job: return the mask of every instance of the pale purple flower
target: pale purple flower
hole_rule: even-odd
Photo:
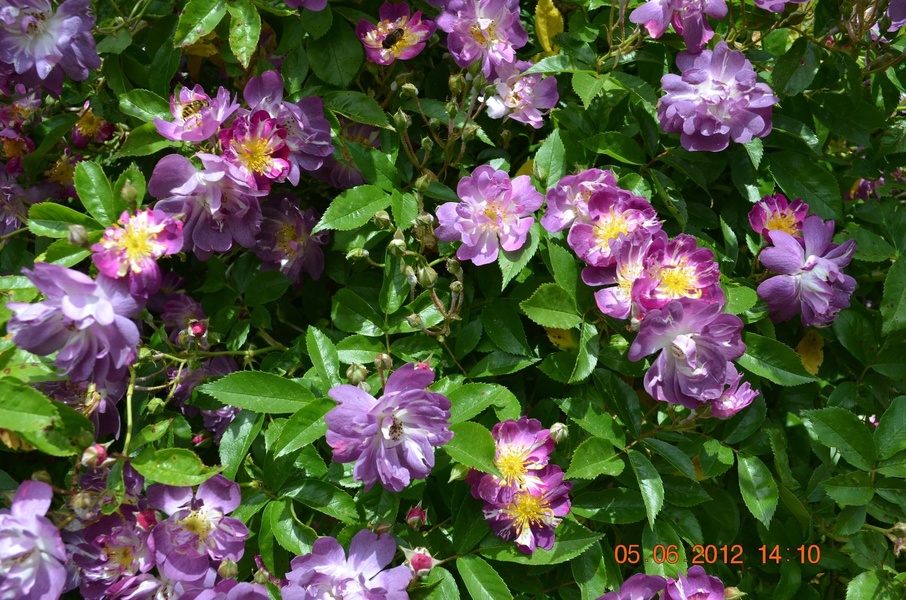
[[[533,186],[529,176],[523,175],[512,179],[503,171],[499,171],[488,165],[483,165],[476,168],[471,175],[460,180],[456,191],[462,202],[448,202],[437,208],[438,226],[435,231],[438,238],[444,241],[463,241],[456,254],[460,261],[471,261],[476,265],[488,264],[496,260],[501,247],[506,251],[516,251],[525,244],[529,230],[534,222],[532,213],[542,205],[543,197]]]
[[[540,73],[522,75],[533,63],[523,60],[515,63],[502,63],[495,68],[495,78],[493,82],[494,95],[487,98],[486,103],[488,116],[495,119],[510,119],[527,124],[536,129],[542,128],[543,118],[557,103],[558,97],[556,77],[551,76],[543,79]]]
[[[90,70],[98,69],[101,63],[96,51],[94,38],[91,31],[95,22],[90,0],[64,0],[54,13],[50,0],[5,0],[0,10],[0,62],[12,65],[16,74],[27,76],[36,76],[42,83],[48,79],[52,89],[62,82],[63,73],[78,81],[86,80]]]
[[[436,26],[433,21],[422,19],[422,12],[418,11],[412,16],[409,4],[384,2],[379,10],[379,22],[375,25],[364,19],[358,21],[356,33],[364,46],[367,60],[377,64],[390,65],[396,60],[408,60],[419,54],[424,48],[427,41],[435,31]]]
[[[593,287],[607,286],[595,292],[596,303],[601,312],[614,318],[625,319],[634,314],[637,321],[644,310],[637,306],[633,311],[632,290],[634,283],[644,275],[649,263],[649,255],[661,256],[667,243],[666,234],[647,237],[640,236],[627,244],[623,244],[615,255],[615,264],[608,267],[586,267],[582,272],[582,279],[585,284]]]
[[[285,0],[287,5],[293,8],[303,8],[315,12],[323,11],[327,6],[328,0]]]
[[[263,209],[264,218],[257,239],[256,254],[263,262],[262,269],[278,269],[296,283],[301,281],[303,271],[312,279],[319,279],[324,269],[324,256],[322,248],[328,241],[328,231],[322,231],[312,235],[312,231],[319,218],[319,214],[311,207],[304,211],[300,208],[297,200],[287,193],[282,193],[276,198],[271,198]]]
[[[548,429],[543,429],[540,421],[523,416],[518,421],[510,420],[498,423],[493,428],[492,433],[496,446],[494,462],[504,479],[472,469],[467,480],[472,486],[471,492],[474,497],[493,504],[505,504],[511,502],[515,494],[521,490],[527,490],[537,494],[541,492],[546,485],[540,474],[548,464],[550,455],[555,445]]]
[[[738,316],[722,313],[723,303],[684,298],[672,301],[663,308],[652,311],[642,319],[638,335],[629,348],[628,360],[635,361],[660,350],[660,353],[645,375],[644,384],[646,391],[657,400],[685,406],[694,409],[722,395],[732,361],[742,356],[746,348],[741,339],[742,322]]]
[[[724,585],[718,577],[708,575],[702,567],[697,565],[690,568],[686,575],[679,574],[677,579],[668,578],[666,588],[663,596],[664,600],[725,600]]]
[[[568,244],[584,262],[593,267],[606,267],[615,264],[615,256],[623,245],[630,244],[637,239],[650,237],[662,227],[654,209],[648,201],[621,188],[614,186],[604,188],[593,193],[588,201],[589,222],[575,222],[571,228],[567,237]]]
[[[641,573],[638,573],[624,581],[619,590],[614,592],[610,592],[598,598],[597,600],[653,600],[666,587],[667,583],[666,579],[661,576],[652,576]]]
[[[270,180],[281,182],[290,177],[293,165],[287,159],[290,150],[285,143],[286,133],[284,128],[264,110],[257,110],[253,112],[241,114],[233,121],[230,128],[220,130],[218,135],[226,164],[232,168],[234,178],[250,188],[266,191],[270,191]],[[298,168],[290,180],[295,186],[298,182]]]
[[[856,283],[854,278],[843,273],[842,269],[849,264],[856,250],[856,241],[851,239],[838,246],[830,242],[834,231],[834,221],[824,222],[820,217],[813,215],[803,220],[801,241],[782,231],[771,232],[771,241],[774,245],[763,250],[759,257],[763,265],[778,274],[761,283],[757,289],[758,296],[766,301],[774,322],[787,321],[800,312],[803,326],[825,327],[834,320],[841,309],[849,307],[851,295]]]
[[[571,505],[568,494],[572,487],[571,482],[563,482],[563,471],[557,465],[548,465],[536,473],[543,483],[539,490],[519,489],[507,502],[497,503],[485,503],[483,510],[484,516],[492,531],[499,537],[508,541],[513,540],[522,553],[531,554],[538,548],[549,550],[554,545],[555,530],[569,510]]]
[[[720,397],[711,402],[711,415],[720,419],[728,419],[750,404],[761,393],[757,390],[753,390],[748,382],[741,383],[742,376],[732,365],[728,368],[727,379],[727,387],[723,392]]]
[[[713,51],[705,50],[696,56],[682,51],[676,59],[682,75],[666,74],[661,81],[665,95],[659,101],[657,111],[659,121],[666,133],[680,133],[682,147],[691,151],[721,151],[727,148],[731,139],[735,142],[746,143],[757,137],[766,137],[771,131],[772,106],[779,101],[767,84],[757,82],[756,73],[742,52],[730,50],[725,42],[720,41]]]
[[[591,168],[574,175],[568,175],[561,178],[557,185],[547,191],[546,198],[546,213],[541,219],[541,224],[548,232],[557,232],[569,228],[574,222],[581,223],[591,223],[588,206],[588,201],[594,192],[610,188],[617,188],[617,180],[611,171]]]
[[[92,381],[100,384],[108,380],[118,380],[125,376],[127,367],[135,361],[139,339],[138,328],[132,319],[141,309],[135,298],[129,294],[127,284],[100,276],[96,282],[86,275],[59,265],[46,263],[35,263],[33,270],[23,269],[23,272],[46,297],[44,301],[33,303],[8,303],[7,307],[14,312],[6,328],[16,344],[27,351],[44,356],[58,351],[54,364],[73,381]]]
[[[21,598],[31,600],[58,600],[66,583],[66,571],[67,555],[58,528],[44,516],[50,507],[53,495],[51,486],[43,482],[29,480],[21,483],[17,489],[10,509],[0,509],[0,598]]]
[[[490,78],[494,68],[504,63],[512,63],[516,61],[515,50],[524,46],[528,42],[528,37],[520,22],[518,0],[450,0],[437,18],[437,27],[448,34],[447,46],[457,65],[465,69],[474,62],[480,60],[485,77]]]
[[[718,19],[724,19],[728,12],[725,0],[650,0],[630,13],[630,21],[644,26],[651,37],[656,39],[661,37],[671,21],[676,32],[682,35],[690,53],[699,53],[713,36],[713,30],[706,16]]]
[[[144,209],[131,216],[127,210],[120,215],[119,224],[114,224],[106,229],[100,241],[91,247],[93,252],[92,259],[101,274],[112,279],[125,279],[128,283],[130,294],[139,297],[145,297],[159,290],[162,276],[157,261],[161,257],[178,253],[183,247],[182,222],[167,216],[161,209]]]
[[[28,205],[38,200],[45,199],[36,196],[33,192],[38,191],[33,187],[27,191],[20,186],[14,177],[7,174],[4,163],[0,162],[0,236],[4,236],[24,227],[27,220]]]
[[[378,535],[364,528],[354,536],[350,544],[348,557],[337,540],[331,537],[322,537],[314,542],[311,553],[294,558],[290,564],[291,569],[285,576],[288,581],[281,589],[282,600],[321,600],[327,598],[344,598],[354,600],[408,600],[406,589],[412,578],[412,572],[408,566],[402,565],[386,570],[396,553],[396,543],[391,535]]]
[[[760,8],[771,12],[780,13],[784,11],[787,4],[802,4],[808,0],[754,0],[755,5]]]
[[[204,577],[211,565],[211,560],[216,561],[227,559],[238,561],[243,554],[245,541],[249,534],[248,528],[239,520],[225,515],[236,509],[241,501],[239,485],[218,474],[201,484],[194,494],[191,487],[176,487],[159,484],[148,486],[147,497],[151,506],[171,516],[153,528],[150,540],[160,572],[166,577],[181,581],[192,581]]]
[[[795,237],[801,237],[802,223],[808,213],[808,206],[800,198],[790,203],[783,194],[767,195],[755,204],[749,213],[748,217],[750,225],[755,232],[761,234],[770,240],[770,231],[782,231]]]
[[[167,121],[158,118],[154,119],[158,132],[167,139],[180,141],[199,142],[209,139],[229,117],[239,109],[239,105],[225,88],[220,87],[216,96],[212,99],[199,84],[193,88],[183,87],[178,95],[171,95],[170,108],[174,121]]]
[[[234,579],[225,579],[216,584],[213,588],[209,589],[195,590],[190,591],[180,596],[180,600],[269,600],[270,596],[268,595],[267,588],[258,583],[239,582]]]
[[[177,154],[163,157],[155,167],[148,185],[149,194],[160,199],[154,207],[170,216],[183,220],[183,251],[192,250],[199,259],[206,260],[216,252],[224,253],[231,249],[234,242],[246,248],[255,248],[255,237],[261,222],[261,210],[258,198],[268,192],[249,187],[245,182],[233,178],[232,170],[221,157],[209,154],[197,154],[204,168],[200,170],[186,158]]]
[[[412,480],[426,478],[434,465],[434,447],[445,445],[454,435],[448,430],[450,401],[444,395],[426,390],[436,375],[425,363],[408,363],[398,369],[387,379],[383,396],[378,400],[357,387],[348,384],[333,387],[328,395],[339,404],[324,417],[328,427],[326,440],[333,449],[333,460],[340,463],[355,462],[354,479],[364,482],[367,491],[378,481],[390,491],[401,492]]]

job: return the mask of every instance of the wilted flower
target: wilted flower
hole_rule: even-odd
[[[742,379],[742,374],[738,373],[734,367],[729,365],[727,375],[727,383],[728,385],[719,398],[711,401],[711,415],[720,419],[728,419],[750,404],[761,393],[757,390],[753,390],[748,382],[740,384]]]
[[[44,516],[50,507],[53,494],[51,486],[45,483],[36,481],[24,481],[17,489],[10,509],[0,509],[0,598],[26,598],[34,600],[55,600],[60,597],[66,582],[66,572],[67,554],[56,526]]]
[[[667,583],[666,579],[661,576],[654,576],[638,573],[624,581],[619,590],[614,592],[610,592],[598,598],[597,600],[652,600],[666,587]]]
[[[543,201],[542,195],[536,191],[527,175],[518,176],[511,180],[504,171],[499,171],[488,165],[483,165],[476,168],[471,175],[460,180],[456,191],[462,202],[448,202],[437,208],[437,217],[440,224],[435,231],[438,238],[449,242],[462,240],[463,244],[457,251],[457,258],[462,261],[469,260],[476,265],[484,265],[496,261],[501,246],[505,251],[516,251],[525,244],[529,230],[534,222],[532,213],[540,207]]]
[[[215,134],[224,122],[239,109],[239,105],[225,88],[220,87],[215,98],[211,98],[200,85],[196,85],[191,89],[185,87],[181,88],[178,95],[172,95],[170,101],[170,109],[174,118],[172,122],[157,118],[153,119],[158,131],[164,137],[171,140],[198,142],[206,140]]]
[[[755,5],[758,7],[769,11],[778,13],[783,12],[787,4],[800,4],[805,2],[808,0],[754,0]]]
[[[241,501],[239,485],[217,474],[200,485],[196,493],[189,487],[176,487],[159,484],[148,486],[147,497],[151,506],[171,516],[154,527],[150,538],[160,572],[171,579],[183,581],[192,581],[203,577],[210,567],[210,561],[227,559],[238,561],[244,552],[244,543],[249,534],[247,527],[239,520],[225,515],[236,509]]]
[[[705,50],[696,56],[682,51],[677,57],[677,64],[682,71],[682,75],[668,74],[663,76],[661,83],[666,95],[659,100],[657,111],[658,119],[666,133],[681,133],[681,145],[687,150],[717,152],[727,148],[730,140],[743,144],[756,137],[766,137],[771,131],[772,106],[779,101],[767,84],[757,82],[755,71],[742,52],[730,50],[725,42],[720,41],[713,51]]]
[[[483,74],[489,79],[494,69],[504,63],[512,63],[516,61],[515,50],[525,45],[528,41],[528,37],[520,22],[518,0],[453,0],[445,5],[444,11],[437,17],[437,27],[448,34],[447,46],[457,65],[467,69],[474,61],[481,60]]]
[[[412,16],[409,4],[384,2],[379,10],[380,21],[375,25],[363,19],[357,23],[356,33],[364,46],[367,59],[377,64],[386,65],[392,64],[396,59],[405,60],[413,58],[423,50],[427,41],[435,31],[436,26],[434,22],[429,20],[422,20],[422,12],[418,11]]]
[[[174,254],[180,251],[183,245],[182,222],[169,217],[161,210],[144,209],[131,216],[127,210],[120,217],[119,222],[122,226],[114,224],[106,229],[100,241],[91,248],[93,252],[92,259],[101,274],[114,279],[126,279],[131,294],[138,297],[145,297],[159,290],[162,276],[157,261],[162,256]]]
[[[8,303],[7,307],[15,313],[6,326],[16,344],[27,351],[44,356],[59,350],[54,364],[73,381],[89,380],[102,384],[107,380],[117,380],[125,376],[126,368],[136,359],[139,334],[136,324],[130,319],[140,311],[140,306],[129,293],[125,283],[100,276],[96,282],[84,274],[59,265],[36,262],[33,270],[23,269],[23,272],[46,297],[44,301],[33,303]]]
[[[38,383],[36,387],[49,397],[65,404],[77,410],[90,419],[95,427],[95,438],[98,439],[111,434],[118,438],[120,430],[120,415],[116,405],[125,393],[126,389],[126,380],[120,380],[101,382],[97,385],[82,381],[78,382],[68,379]]]
[[[708,575],[701,566],[692,566],[685,575],[679,574],[677,579],[669,578],[663,596],[664,600],[725,600],[724,585],[718,577]]]
[[[71,132],[72,145],[77,148],[85,148],[92,142],[101,143],[109,139],[113,135],[114,129],[114,124],[107,121],[100,117],[96,116],[90,106],[90,102],[86,101],[83,106],[83,109],[78,119]]]
[[[531,67],[532,63],[524,61],[518,61],[514,63],[502,63],[495,68],[495,79],[492,83],[495,93],[486,100],[488,116],[495,119],[510,119],[527,124],[536,129],[542,128],[543,118],[551,108],[555,107],[559,98],[556,78],[552,76],[543,79],[540,73],[524,75],[524,71]]]
[[[725,0],[650,0],[630,13],[630,22],[644,25],[651,37],[656,39],[661,37],[671,21],[676,32],[682,35],[690,53],[699,53],[713,36],[713,31],[705,15],[722,20],[728,12]]]
[[[234,120],[230,128],[221,130],[218,134],[225,162],[232,168],[234,178],[250,188],[269,191],[271,179],[280,182],[288,178],[292,166],[287,159],[289,150],[285,143],[286,132],[265,110],[259,110],[252,113],[241,115]],[[298,182],[298,172],[296,172],[294,184]]]
[[[722,313],[723,303],[684,298],[672,301],[663,308],[652,311],[641,321],[639,333],[628,351],[629,360],[636,361],[659,350],[661,351],[645,375],[644,384],[646,391],[657,400],[677,404],[693,409],[720,397],[728,380],[729,369],[733,368],[730,362],[740,357],[746,348],[741,339],[742,322],[738,316]]]
[[[574,222],[581,223],[588,223],[592,220],[589,214],[588,203],[591,196],[597,191],[617,186],[617,180],[611,171],[591,168],[574,175],[563,176],[556,185],[547,191],[546,198],[546,213],[541,219],[541,224],[547,231],[558,232],[570,227]]]
[[[7,160],[4,170],[5,174],[12,175],[21,174],[23,171],[22,162],[25,157],[35,150],[35,144],[33,140],[22,132],[12,128],[0,128],[0,158]]]
[[[303,270],[312,279],[319,279],[324,269],[324,257],[322,247],[328,242],[328,231],[322,231],[312,235],[312,231],[319,218],[318,214],[312,207],[302,212],[297,200],[287,193],[283,193],[276,198],[271,198],[263,210],[263,219],[254,253],[263,261],[263,269],[278,269],[295,282],[300,282]]]
[[[324,417],[328,427],[327,442],[333,449],[333,461],[338,462],[356,462],[353,473],[356,480],[365,482],[367,491],[378,481],[389,490],[400,493],[413,479],[427,478],[434,464],[434,447],[446,444],[454,435],[449,430],[450,402],[445,396],[425,389],[434,379],[435,373],[424,363],[408,363],[392,373],[386,382],[383,395],[379,401],[358,387],[346,384],[331,388],[328,395],[339,404]]]
[[[412,572],[408,566],[403,565],[385,570],[396,554],[396,543],[390,535],[378,535],[364,528],[354,536],[350,544],[348,557],[337,540],[331,537],[322,537],[314,542],[311,553],[294,558],[290,565],[292,569],[285,575],[288,582],[280,589],[283,600],[319,600],[323,598],[366,598],[370,600],[403,600],[409,598],[406,589],[412,578]]]
[[[763,250],[759,257],[764,266],[779,274],[764,281],[757,288],[758,296],[767,302],[773,322],[789,321],[796,313],[801,312],[802,325],[821,327],[829,325],[836,317],[841,309],[849,307],[851,295],[856,283],[854,278],[843,273],[842,269],[849,264],[856,250],[856,241],[851,239],[838,246],[832,243],[834,221],[824,222],[820,217],[813,215],[803,220],[801,241],[782,231],[771,232],[771,241],[774,245]]]
[[[770,239],[770,231],[782,231],[794,237],[801,237],[802,222],[807,217],[808,207],[800,198],[790,203],[783,194],[767,195],[759,202],[754,205],[748,216],[749,222],[753,230]]]

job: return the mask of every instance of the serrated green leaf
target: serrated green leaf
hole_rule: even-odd
[[[502,275],[502,280],[501,291],[524,269],[536,252],[540,243],[541,233],[541,226],[536,222],[532,226],[528,233],[526,242],[520,250],[509,252],[501,249],[498,256],[498,262]]]
[[[349,494],[329,483],[313,479],[309,479],[282,488],[277,495],[281,497],[292,498],[309,507],[346,523],[360,523],[360,517],[355,502]]]
[[[612,445],[609,441],[598,438],[589,438],[582,442],[575,450],[570,466],[565,475],[565,479],[596,479],[600,474],[615,477],[623,471],[625,464],[616,454]]]
[[[223,469],[224,476],[230,479],[234,479],[252,444],[260,432],[264,421],[264,414],[260,414],[250,411],[240,411],[233,419],[224,432],[218,447],[219,455]]]
[[[589,530],[575,522],[567,519],[562,522],[555,530],[555,541],[553,547],[549,550],[537,549],[532,553],[527,555],[517,549],[512,542],[506,542],[495,536],[486,537],[479,549],[479,553],[483,556],[493,560],[531,565],[550,565],[562,563],[571,560],[584,552],[589,547],[604,536]]]
[[[802,416],[806,421],[806,425],[813,433],[819,443],[826,446],[838,449],[845,460],[854,466],[867,471],[871,469],[877,460],[877,452],[871,435],[865,425],[856,415],[849,411],[838,407],[829,407],[824,409],[803,411]]]
[[[475,555],[464,555],[456,559],[456,565],[464,584],[473,598],[486,598],[490,600],[497,600],[501,599],[512,600],[513,597],[503,580],[493,567],[481,558]]]
[[[890,405],[881,418],[878,426],[874,433],[874,440],[877,447],[878,458],[883,460],[890,458],[901,451],[906,450],[906,396],[899,396],[891,401]]]
[[[519,401],[513,393],[504,386],[493,384],[470,383],[457,387],[447,395],[451,403],[450,416],[450,423],[454,424],[466,421],[475,417],[492,405],[502,409],[507,409],[514,407],[519,411]]]
[[[294,413],[285,424],[273,448],[275,459],[279,459],[316,441],[325,435],[327,428],[324,417],[336,404],[330,399],[317,399],[305,405]]]
[[[568,329],[579,326],[582,320],[576,309],[574,300],[565,289],[556,284],[541,284],[531,297],[520,303],[520,307],[531,320],[540,325],[553,328]]]
[[[788,386],[795,386],[814,381],[814,377],[805,370],[799,357],[795,351],[781,342],[752,333],[744,333],[743,338],[747,348],[745,354],[738,359],[738,364],[748,371],[765,378],[779,385]]]
[[[654,438],[648,438],[642,441],[644,446],[663,457],[668,463],[679,471],[684,476],[693,481],[697,481],[694,467],[691,459],[678,448],[670,443]]]
[[[531,351],[526,336],[522,322],[514,306],[502,299],[493,299],[481,310],[481,319],[484,330],[488,336],[501,350],[514,355],[531,356]]]
[[[769,470],[759,458],[741,453],[738,456],[738,472],[740,489],[744,502],[754,517],[760,521],[765,527],[769,526],[777,506],[779,498],[778,488]]]
[[[354,229],[368,222],[377,211],[386,209],[390,205],[391,195],[376,185],[361,185],[346,191],[337,196],[332,202],[314,229],[313,233],[323,230],[335,230],[346,231]]]
[[[195,453],[189,450],[181,448],[168,448],[157,450],[147,446],[131,463],[135,470],[145,477],[146,481],[166,484],[166,485],[183,487],[199,485],[214,475],[221,471],[222,467],[207,467]]]
[[[559,129],[554,129],[544,141],[536,153],[533,162],[533,171],[536,178],[544,183],[545,189],[550,189],[565,175],[565,146],[560,136]]]
[[[363,93],[354,91],[337,91],[324,94],[324,100],[325,106],[333,111],[341,114],[353,121],[379,127],[387,127],[389,123],[387,116],[376,99]]]
[[[813,211],[824,219],[840,219],[842,215],[842,195],[835,177],[815,160],[806,155],[790,151],[782,151],[768,155],[768,162],[775,180],[786,195],[791,198],[800,198],[810,206]]]
[[[840,507],[853,506],[863,506],[868,504],[874,496],[875,490],[869,474],[861,471],[855,471],[848,473],[844,473],[824,481],[821,485],[825,491]]]
[[[339,374],[339,359],[336,347],[330,339],[321,331],[310,325],[306,334],[306,348],[316,370],[323,381],[331,387],[342,384]]]
[[[312,392],[299,383],[268,373],[257,371],[244,371],[230,374],[215,381],[203,384],[199,389],[226,405],[230,405],[257,412],[274,414],[293,413],[315,399]]]
[[[347,87],[357,73],[364,59],[364,52],[361,43],[352,28],[343,20],[334,20],[327,34],[309,43],[308,51],[311,69],[317,77],[326,83],[341,88]]]
[[[74,174],[74,184],[80,200],[90,215],[96,219],[102,226],[107,226],[114,222],[126,208],[125,201],[114,196],[112,186],[110,182],[99,165],[90,161],[81,161],[76,166]]]
[[[192,44],[212,31],[220,22],[225,15],[227,10],[225,0],[189,0],[179,17],[173,42],[175,47],[184,47]]]
[[[123,145],[117,154],[121,157],[144,156],[153,154],[163,149],[180,146],[181,142],[167,139],[160,135],[154,123],[145,123],[129,132]]]
[[[135,89],[119,96],[119,106],[121,111],[126,114],[134,117],[146,123],[153,122],[155,118],[170,121],[173,117],[171,113],[169,103],[167,100],[151,91],[143,89]]]
[[[660,475],[645,455],[636,450],[628,450],[627,454],[631,465],[637,479],[645,506],[649,524],[653,526],[656,517],[663,505],[664,499],[664,489],[662,480]]]
[[[98,222],[84,214],[63,205],[50,202],[41,202],[32,206],[29,211],[28,227],[35,235],[56,238],[68,238],[70,225],[80,225],[90,232],[102,229],[102,227]]]
[[[451,458],[461,464],[498,477],[502,477],[495,463],[496,445],[493,437],[487,429],[478,423],[470,422],[463,422],[453,425],[449,428],[454,434],[453,439],[442,447]]]
[[[313,544],[318,538],[317,533],[311,528],[297,521],[293,516],[291,506],[292,500],[283,500],[273,501],[272,505],[276,505],[280,508],[268,510],[271,518],[271,527],[274,536],[278,543],[292,555],[303,555],[311,552]]]
[[[0,421],[5,429],[16,432],[39,431],[48,427],[52,427],[54,421],[59,415],[54,403],[40,392],[25,383],[13,378],[2,378],[0,382]]]
[[[646,163],[644,150],[634,139],[622,133],[612,131],[598,134],[581,140],[582,145],[595,153],[607,155],[621,162],[634,165],[641,165]]]
[[[230,14],[229,44],[233,53],[244,68],[248,68],[253,54],[257,48],[261,30],[261,19],[257,9],[247,0],[231,0],[225,5]]]
[[[888,335],[894,332],[906,329],[906,260],[895,260],[887,273],[884,284],[883,295],[880,308],[883,320],[882,335]]]

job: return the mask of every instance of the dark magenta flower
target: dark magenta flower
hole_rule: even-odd
[[[440,240],[451,242],[462,240],[462,244],[456,253],[459,260],[471,261],[476,265],[488,264],[496,260],[501,247],[506,251],[516,251],[525,244],[529,230],[534,222],[532,213],[542,205],[543,197],[533,186],[529,176],[523,175],[510,179],[506,172],[496,170],[487,164],[476,168],[471,175],[460,180],[456,191],[462,202],[448,202],[437,208],[439,225],[434,232]]]
[[[21,483],[16,491],[10,509],[0,509],[0,598],[23,598],[31,600],[58,600],[66,584],[66,574],[67,554],[58,529],[45,515],[50,507],[53,495],[51,486],[43,482],[29,480]]]
[[[761,393],[757,390],[753,390],[748,382],[741,383],[742,375],[731,365],[728,369],[727,379],[728,385],[720,397],[711,402],[711,415],[720,419],[728,419],[750,404]]]
[[[412,480],[426,478],[434,465],[434,447],[445,445],[454,435],[448,430],[450,401],[443,395],[425,390],[435,378],[435,373],[424,363],[408,363],[398,369],[387,379],[383,396],[378,400],[357,387],[349,384],[332,387],[328,395],[339,404],[324,417],[328,427],[326,440],[333,450],[333,460],[340,463],[355,462],[354,476],[357,481],[364,481],[367,491],[378,481],[389,490],[400,493]]]
[[[83,106],[83,109],[78,119],[71,132],[72,145],[77,148],[86,148],[91,142],[101,143],[111,138],[114,131],[114,124],[104,120],[103,118],[96,116],[90,106],[90,102],[86,101]]]
[[[289,177],[292,165],[287,159],[289,150],[285,142],[286,132],[264,109],[253,112],[239,115],[232,123],[231,128],[219,131],[219,137],[225,162],[232,170],[234,178],[250,188],[269,191],[271,179],[280,183]],[[298,182],[298,171],[294,176],[294,184]]]
[[[706,16],[722,20],[728,12],[725,0],[650,0],[630,13],[630,21],[644,26],[651,37],[656,39],[661,37],[671,21],[676,32],[682,35],[690,53],[699,53],[713,36],[713,31]]]
[[[403,565],[385,570],[392,560],[396,552],[396,543],[391,535],[378,535],[364,528],[354,536],[350,544],[348,557],[337,540],[331,537],[322,537],[314,542],[311,553],[294,558],[290,564],[291,569],[286,575],[287,582],[281,589],[282,600],[319,600],[327,598],[338,598],[380,600],[408,600],[406,589],[412,578],[412,572],[408,566]]]
[[[648,201],[621,188],[609,186],[593,193],[588,201],[589,222],[576,222],[570,229],[567,239],[570,246],[583,261],[594,267],[605,267],[615,264],[615,256],[623,245],[632,243],[637,239],[649,238],[662,228],[654,209]]]
[[[488,116],[495,119],[510,119],[524,123],[538,130],[543,124],[543,116],[556,106],[559,98],[556,78],[552,76],[543,79],[540,73],[523,75],[524,71],[531,67],[532,63],[524,61],[518,61],[514,63],[502,63],[495,68],[495,79],[492,83],[495,94],[487,98],[486,103]]]
[[[677,579],[669,578],[663,596],[664,600],[724,600],[725,596],[723,583],[718,577],[707,575],[702,566],[692,566],[685,575],[679,574]]]
[[[649,237],[641,236],[627,244],[623,244],[615,255],[615,264],[607,267],[586,267],[582,273],[582,279],[585,284],[593,287],[607,286],[595,292],[596,303],[601,312],[614,318],[625,319],[631,316],[636,325],[644,310],[637,306],[633,308],[632,293],[633,284],[644,275],[649,263],[649,256],[661,256],[667,241],[666,235],[656,235]]]
[[[569,228],[574,222],[587,223],[591,221],[588,206],[588,202],[593,193],[600,190],[618,187],[616,178],[611,171],[591,168],[574,175],[563,176],[556,185],[547,191],[546,198],[546,213],[541,219],[541,224],[547,231],[556,232]]]
[[[408,60],[419,54],[424,48],[428,39],[434,33],[436,26],[433,21],[422,19],[422,12],[418,11],[412,16],[409,4],[384,2],[379,10],[379,22],[375,25],[363,19],[357,23],[356,33],[364,46],[367,60],[377,64],[390,65],[396,60]]]
[[[666,587],[667,583],[666,579],[661,576],[652,576],[641,573],[638,573],[625,580],[618,591],[606,593],[596,600],[653,600]]]
[[[257,239],[256,254],[263,262],[262,269],[278,269],[296,283],[300,282],[303,270],[312,279],[319,279],[324,269],[324,257],[322,247],[328,242],[328,231],[322,231],[312,235],[312,231],[319,219],[318,213],[312,207],[302,212],[297,200],[287,193],[283,193],[277,198],[272,198],[263,209],[264,218]]]
[[[805,2],[808,0],[753,0],[756,6],[765,10],[777,13],[783,12],[787,4],[800,4]]]
[[[167,216],[164,212],[158,209],[144,209],[131,216],[127,210],[120,215],[119,224],[113,224],[105,230],[104,235],[99,242],[91,247],[93,252],[92,259],[101,274],[114,279],[125,279],[128,283],[130,293],[138,297],[144,297],[157,292],[160,288],[162,275],[157,260],[163,256],[175,254],[181,250],[183,245],[182,222]]]
[[[54,364],[73,381],[92,381],[102,385],[106,380],[117,381],[125,376],[127,367],[136,359],[139,340],[138,328],[132,319],[141,309],[125,283],[101,276],[96,282],[84,274],[59,265],[36,262],[33,270],[23,269],[24,273],[45,296],[45,300],[35,303],[8,303],[7,307],[14,313],[6,327],[18,346],[30,352],[44,356],[57,352]]]
[[[838,246],[830,242],[834,231],[834,221],[823,222],[820,217],[813,215],[803,220],[801,240],[781,231],[771,232],[772,246],[764,249],[759,256],[763,266],[779,274],[761,283],[757,289],[758,296],[766,301],[774,322],[787,321],[800,312],[803,326],[825,327],[834,320],[841,309],[849,307],[851,294],[855,288],[855,279],[843,273],[842,269],[849,264],[856,250],[856,241],[851,239]]]
[[[437,18],[437,27],[448,34],[447,46],[457,65],[467,69],[472,63],[480,60],[485,77],[490,79],[494,69],[504,63],[512,63],[516,61],[515,50],[524,46],[528,42],[528,37],[520,22],[518,0],[451,0]]]
[[[158,132],[167,139],[183,141],[200,142],[208,139],[215,134],[223,123],[239,109],[239,105],[226,89],[220,86],[216,98],[211,98],[199,84],[190,89],[184,86],[177,95],[171,95],[170,108],[174,121],[167,121],[158,118],[154,119]]]
[[[770,133],[772,126],[772,106],[779,101],[767,84],[758,83],[755,71],[742,52],[730,50],[725,42],[720,41],[713,51],[707,49],[697,55],[681,52],[677,57],[677,64],[682,71],[682,75],[668,74],[663,76],[661,83],[666,94],[658,103],[657,116],[665,132],[681,134],[681,144],[686,150],[718,152],[727,148],[730,140],[743,144],[756,137],[765,137]]]
[[[720,397],[733,367],[730,361],[737,359],[745,352],[745,345],[741,339],[742,322],[738,316],[722,313],[723,303],[684,298],[672,301],[663,308],[651,311],[642,319],[638,335],[629,348],[628,360],[635,361],[661,350],[644,377],[645,390],[656,400],[677,404],[693,409]]]
[[[796,237],[801,237],[802,222],[807,217],[808,207],[800,198],[790,203],[783,194],[767,195],[754,205],[748,215],[749,223],[754,231],[761,234],[770,240],[770,231],[781,231]]]

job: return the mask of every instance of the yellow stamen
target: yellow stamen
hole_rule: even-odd
[[[495,460],[496,465],[508,483],[521,483],[524,479],[526,472],[525,460],[526,458],[526,452],[521,448],[509,448],[500,453]]]
[[[90,138],[95,137],[104,123],[104,120],[94,115],[90,108],[79,118],[74,127],[84,136]]]
[[[24,157],[27,153],[27,148],[24,140],[15,138],[4,138],[2,140],[3,156],[8,159]]]
[[[206,518],[203,511],[193,511],[181,521],[182,526],[188,531],[197,536],[203,543],[207,543],[207,538],[214,529],[214,525]]]
[[[695,275],[695,268],[690,266],[685,265],[685,260],[679,264],[671,267],[666,267],[661,271],[660,276],[661,288],[666,295],[675,298],[689,297],[690,298],[700,298],[702,292],[697,286],[697,279]]]
[[[71,185],[73,180],[75,166],[67,155],[62,155],[46,173],[49,179],[64,186]]]
[[[515,529],[520,533],[534,524],[541,523],[545,517],[550,513],[550,509],[541,497],[535,496],[529,493],[520,493],[514,499],[507,509],[507,512],[514,522]]]
[[[774,231],[772,230],[782,231],[796,237],[799,233],[799,232],[796,226],[797,222],[794,213],[784,211],[771,215],[766,222],[766,229]]]
[[[594,238],[599,249],[604,252],[610,252],[610,240],[617,240],[619,233],[628,234],[630,230],[628,221],[621,215],[617,215],[612,210],[609,214],[597,220],[594,226]]]
[[[235,146],[237,153],[239,159],[248,171],[261,174],[266,170],[270,161],[270,156],[271,150],[267,140],[263,138],[253,137]]]

